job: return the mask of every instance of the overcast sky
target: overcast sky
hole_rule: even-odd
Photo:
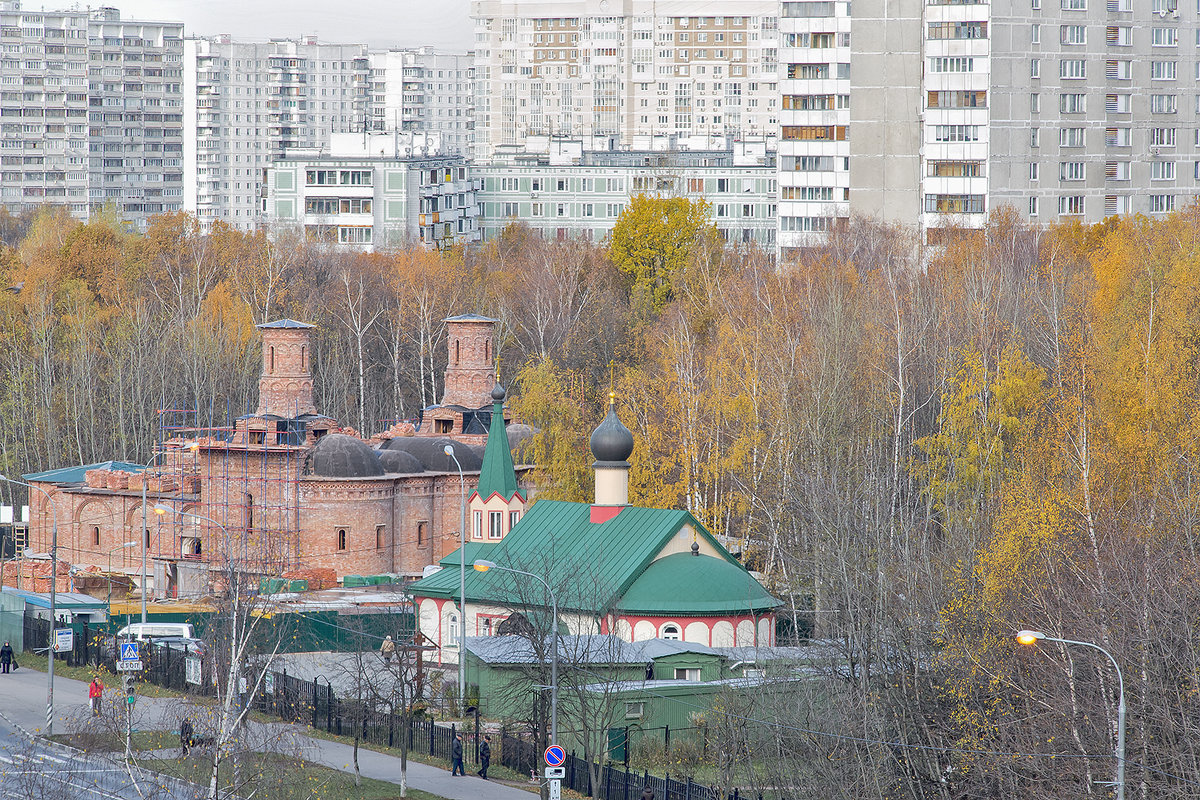
[[[92,0],[91,6],[108,5],[120,8],[123,18],[184,21],[188,35],[207,35],[227,33],[239,38],[262,39],[316,34],[320,40],[329,42],[366,43],[373,48],[431,46],[448,50],[467,50],[472,46],[473,33],[468,14],[468,0],[345,0],[341,2],[309,0],[102,0]],[[36,4],[27,0],[22,5],[30,9]],[[54,3],[40,3],[39,6],[56,7]]]

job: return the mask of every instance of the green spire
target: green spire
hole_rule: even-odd
[[[494,402],[493,411],[479,478],[478,494],[484,501],[494,493],[498,493],[508,502],[518,491],[515,470],[503,415],[503,404],[506,392],[497,382],[491,393]]]

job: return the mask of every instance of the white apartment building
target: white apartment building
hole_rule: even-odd
[[[397,134],[334,134],[326,150],[295,149],[275,160],[266,170],[264,182],[264,208],[271,223],[302,226],[308,236],[352,249],[367,250],[418,243],[437,248],[479,240],[477,192],[480,185],[461,156],[414,156],[412,142]]]
[[[1184,206],[1200,188],[1200,34],[1197,7],[1182,7],[1172,0],[1088,0],[1005,0],[991,3],[956,0],[856,0],[852,3],[824,0],[783,0],[781,7],[781,108],[779,246],[784,253],[854,213],[915,225],[931,232],[948,223],[981,225],[990,211],[1007,203],[1035,222],[1073,218],[1092,223],[1114,214],[1161,214]]]
[[[374,131],[398,130],[439,134],[444,154],[470,155],[472,151],[474,122],[474,56],[470,53],[449,53],[424,47],[373,53],[369,55],[371,70],[369,128]]]
[[[476,105],[475,158],[487,161],[501,146],[521,146],[528,136],[553,135],[585,137],[614,135],[627,147],[636,136],[672,134],[681,137],[774,136],[778,123],[778,2],[774,0],[718,0],[700,5],[682,0],[542,0],[534,3],[511,0],[474,0]]]
[[[509,157],[507,161],[475,166],[472,174],[482,179],[480,227],[485,240],[497,237],[506,226],[520,221],[550,239],[581,238],[599,243],[606,239],[632,195],[643,194],[708,201],[712,220],[727,242],[754,243],[773,250],[776,227],[776,171],[773,154],[765,151],[765,141],[723,150],[644,150],[586,149],[582,140],[531,138],[532,149]]]
[[[107,203],[113,205],[131,228],[144,229],[150,215],[182,208],[182,81],[183,27],[181,23],[122,20],[117,9],[57,11],[23,10],[19,2],[0,2],[0,203],[16,212],[43,204],[63,205],[82,220]]]
[[[334,133],[365,130],[367,117],[370,68],[366,45],[322,43],[312,36],[299,40],[280,39],[263,42],[240,41],[226,35],[186,40],[184,50],[185,69],[184,100],[189,112],[185,118],[185,210],[195,214],[206,229],[217,219],[242,230],[253,229],[261,219],[259,188],[265,167],[297,148],[311,149],[326,146]]]

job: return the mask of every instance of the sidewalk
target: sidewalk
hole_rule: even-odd
[[[529,800],[537,794],[510,786],[482,780],[472,773],[467,776],[452,776],[445,770],[410,760],[407,767],[408,786],[452,800]],[[23,668],[16,672],[0,676],[0,712],[27,731],[41,733],[45,722],[47,677],[44,672]],[[88,710],[87,683],[55,676],[55,733],[69,733],[74,721]],[[304,726],[279,724],[270,727],[290,728],[303,739],[303,756],[315,763],[352,774],[352,746],[343,743],[308,737]],[[359,747],[359,763],[361,775],[399,785],[400,758]],[[158,720],[161,724],[142,726],[148,728],[175,730],[174,714],[178,701],[172,698],[142,698],[138,702],[138,710],[144,720]]]

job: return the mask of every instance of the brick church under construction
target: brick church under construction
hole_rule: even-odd
[[[508,419],[493,371],[495,319],[471,314],[446,319],[449,351],[442,403],[424,409],[417,425],[401,423],[367,441],[314,408],[309,324],[286,319],[262,324],[262,367],[257,410],[224,429],[175,427],[162,437],[149,466],[113,462],[62,468],[23,477],[50,495],[30,492],[29,548],[36,554],[49,552],[55,512],[58,526],[59,588],[67,589],[73,574],[139,576],[143,546],[147,553],[148,592],[158,598],[202,595],[212,587],[213,571],[234,562],[238,569],[269,577],[320,573],[329,576],[388,574],[402,578],[416,577],[458,547],[465,498],[469,507],[472,538],[500,538],[521,518],[528,495],[528,467],[516,466],[519,490],[504,499],[504,514],[493,510],[498,498],[476,491],[484,459],[514,468],[512,450],[519,454],[531,430]]]

